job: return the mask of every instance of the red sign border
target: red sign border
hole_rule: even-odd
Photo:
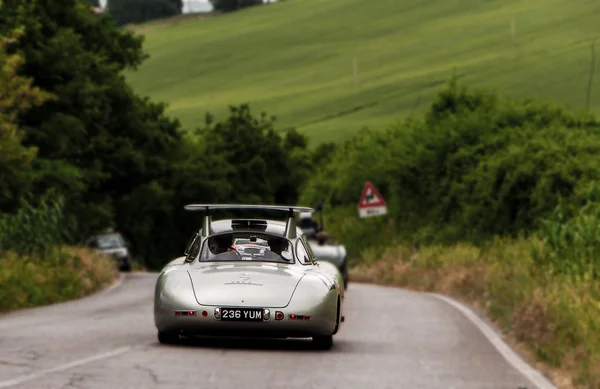
[[[361,197],[359,202],[358,207],[362,209],[367,208],[378,207],[387,205],[386,204],[386,202],[382,195],[381,195],[370,181],[367,181],[363,189]],[[381,201],[376,203],[366,204],[365,203],[367,191],[370,187],[373,192],[373,193],[381,199]]]

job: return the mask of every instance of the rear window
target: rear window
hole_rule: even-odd
[[[244,232],[237,232],[214,235],[204,241],[202,249],[199,258],[199,262],[226,261],[246,261],[267,262],[294,263],[294,260],[288,261],[282,258],[281,252],[288,251],[293,255],[290,241],[281,236],[262,233]]]

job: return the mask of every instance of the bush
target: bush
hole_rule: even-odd
[[[66,249],[55,248],[48,251],[44,261],[35,256],[19,256],[12,252],[4,253],[0,258],[0,286],[0,312],[49,304],[85,296],[110,284],[118,275],[118,270],[112,258],[93,254],[85,250],[72,248]]]
[[[389,215],[402,235],[426,242],[452,242],[465,239],[476,243],[485,241],[495,235],[513,236],[534,231],[540,227],[540,220],[552,213],[560,198],[569,203],[577,203],[588,186],[600,177],[600,123],[593,117],[585,114],[577,115],[562,109],[531,101],[504,100],[491,93],[459,88],[453,80],[440,94],[423,118],[412,118],[383,132],[366,131],[337,149],[327,167],[319,172],[303,192],[302,201],[312,203],[323,197],[332,207],[354,208],[365,180],[371,181],[388,201]],[[352,218],[359,223],[356,215]]]

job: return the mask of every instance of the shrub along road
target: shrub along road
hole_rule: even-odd
[[[17,312],[0,317],[0,332],[2,336],[0,351],[0,388],[25,387],[32,389],[59,388],[69,384],[84,388],[133,387],[187,388],[192,384],[198,387],[227,388],[243,386],[249,388],[314,388],[318,387],[371,388],[499,388],[516,389],[520,387],[533,388],[537,387],[502,356],[477,326],[452,305],[429,295],[369,285],[354,284],[347,296],[344,325],[335,339],[334,348],[328,352],[311,351],[309,343],[302,340],[274,341],[257,340],[239,341],[207,339],[176,346],[166,346],[158,344],[152,318],[152,295],[156,275],[145,273],[128,274],[120,287],[87,298],[58,305]]]

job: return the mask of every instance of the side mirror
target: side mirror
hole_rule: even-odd
[[[283,251],[281,252],[281,256],[284,260],[288,261],[292,261],[293,259],[293,258],[292,254],[288,251]]]

